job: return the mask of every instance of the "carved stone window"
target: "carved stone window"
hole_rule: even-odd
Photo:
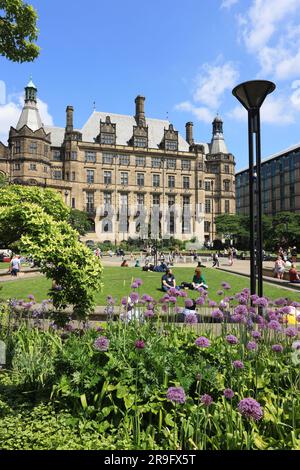
[[[97,138],[96,140],[100,141],[101,144],[110,145],[115,145],[116,143],[116,124],[111,122],[110,116],[106,116],[106,118],[104,122],[103,123],[100,119],[100,134]]]

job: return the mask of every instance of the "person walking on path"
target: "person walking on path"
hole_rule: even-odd
[[[14,255],[10,263],[10,272],[12,276],[17,276],[17,275],[20,271],[21,265],[20,256],[16,255]]]
[[[229,266],[232,266],[233,264],[233,252],[231,248],[228,250],[228,256]]]
[[[212,258],[213,262],[212,268],[213,267],[219,267],[220,263],[219,265],[219,261],[218,254],[216,253],[214,253]]]

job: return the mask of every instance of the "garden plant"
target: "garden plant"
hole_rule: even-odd
[[[299,303],[282,298],[273,300],[250,295],[248,288],[231,297],[229,284],[220,285],[220,301],[212,301],[204,290],[199,291],[196,313],[186,314],[184,323],[178,324],[179,299],[188,309],[192,302],[185,291],[170,290],[158,302],[143,292],[142,280],[136,279],[132,284],[130,293],[121,300],[121,313],[117,314],[115,298],[108,296],[106,310],[107,320],[103,323],[73,321],[70,317],[56,313],[48,300],[38,307],[32,297],[25,301],[12,301],[2,306],[1,321],[1,339],[7,344],[7,367],[0,375],[0,446],[4,449],[159,449],[167,450],[300,449],[300,407],[299,384],[300,348],[299,332],[300,322]]]

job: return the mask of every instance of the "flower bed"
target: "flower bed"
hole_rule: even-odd
[[[221,334],[217,337],[208,330],[206,324],[198,323],[197,313],[209,302],[204,291],[200,291],[195,318],[178,325],[173,321],[176,317],[178,299],[183,299],[186,307],[191,307],[189,300],[177,291],[170,290],[158,304],[149,296],[138,296],[139,283],[134,282],[132,294],[123,299],[123,311],[118,321],[113,321],[114,299],[109,296],[107,303],[111,320],[98,328],[92,327],[87,323],[76,329],[69,322],[63,327],[59,317],[46,332],[38,314],[35,328],[20,314],[13,321],[6,308],[2,312],[1,335],[8,347],[8,370],[0,376],[0,408],[3,418],[0,427],[0,447],[5,448],[32,448],[60,448],[60,442],[49,437],[48,427],[39,427],[40,439],[36,439],[29,429],[34,429],[38,420],[37,403],[42,400],[47,409],[58,428],[65,427],[65,438],[60,431],[61,448],[162,449],[200,450],[205,449],[300,449],[300,413],[299,372],[300,360],[299,319],[295,312],[299,305],[295,303],[288,305],[286,299],[271,300],[250,296],[246,289],[231,299],[229,295],[212,307],[211,315],[219,324]],[[25,409],[27,414],[22,426],[18,420]],[[161,319],[161,309],[169,321]],[[231,286],[225,285],[222,290],[229,291]]]

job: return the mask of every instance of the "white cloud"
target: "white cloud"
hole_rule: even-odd
[[[231,90],[238,80],[239,74],[235,66],[232,62],[227,62],[223,64],[220,64],[220,58],[213,64],[206,63],[202,66],[199,74],[196,79],[196,89],[193,96],[194,101],[201,103],[213,109],[217,110],[221,103],[223,95],[227,90]]]
[[[11,126],[15,127],[17,123],[21,113],[24,102],[24,93],[21,92],[9,95],[8,94],[7,101],[0,105],[0,141],[6,144],[7,142],[9,130]],[[51,115],[48,110],[48,104],[38,98],[37,105],[40,113],[41,119],[44,125],[53,125],[53,119]]]
[[[6,144],[8,137],[8,133],[11,125],[12,126],[16,126],[21,111],[18,105],[19,104],[17,104],[13,102],[9,102],[9,103],[2,105],[0,105],[0,141],[1,141],[5,144]]]
[[[205,107],[198,107],[188,101],[186,101],[176,105],[174,108],[179,111],[183,111],[192,113],[197,119],[197,120],[202,121],[206,123],[211,123],[214,117],[214,113],[209,109]]]
[[[195,83],[193,95],[193,101],[184,101],[176,105],[174,109],[181,111],[190,112],[200,121],[207,123],[211,123],[223,100],[225,93],[229,90],[231,91],[233,87],[236,83],[239,77],[239,73],[234,63],[230,62],[223,63],[221,57],[218,57],[214,63],[205,63],[200,69],[200,71],[194,81]]]
[[[223,0],[221,5],[221,9],[224,8],[229,9],[234,5],[240,1],[238,0]]]
[[[299,24],[300,0],[253,0],[250,9],[244,14],[238,16],[239,27],[241,36],[249,52],[257,56],[261,67],[261,74],[269,74],[274,76],[275,78],[283,80],[295,76],[300,73],[300,29]]]
[[[295,122],[295,115],[294,111],[287,106],[287,101],[285,96],[281,96],[277,97],[269,96],[264,103],[261,112],[261,121],[267,123],[272,124],[285,125],[290,124]]]
[[[287,100],[285,96],[281,95],[282,96],[276,97],[271,96],[267,97],[261,109],[261,121],[264,123],[280,125],[287,125],[295,122],[296,119],[295,110],[288,106],[287,105]],[[248,117],[247,111],[241,106],[237,106],[227,113],[227,116],[237,121],[246,121]]]
[[[291,95],[290,97],[290,101],[292,105],[295,109],[300,111],[300,80],[297,80],[293,82],[291,87],[294,91],[295,90]]]
[[[237,121],[246,121],[247,119],[247,111],[241,106],[237,105],[237,106],[227,113],[227,116]]]

